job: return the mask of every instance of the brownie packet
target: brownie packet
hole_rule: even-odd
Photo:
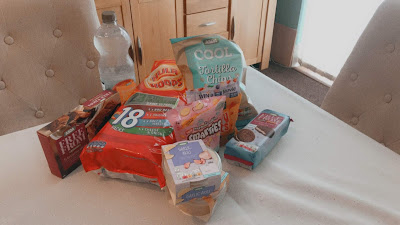
[[[260,114],[247,125],[237,133],[237,135],[228,142],[224,154],[224,156],[227,162],[247,169],[252,170],[259,164],[287,132],[290,122],[290,117],[281,113],[270,110],[263,110]]]
[[[175,137],[177,141],[191,140],[203,140],[205,144],[213,150],[218,151],[219,147],[222,124],[223,109],[225,104],[226,96],[218,96],[195,101],[190,104],[182,106],[179,106],[167,112],[167,118],[174,130]]]
[[[235,132],[236,128],[235,126],[238,119],[243,120],[241,117],[247,117],[249,111],[247,97],[242,97],[244,89],[244,80],[247,68],[243,53],[239,46],[219,35],[203,35],[199,36],[171,39],[172,46],[177,64],[184,76],[188,90],[194,90],[203,96],[202,90],[207,89],[207,91],[215,92],[225,96],[224,91],[220,87],[231,82],[238,82],[241,87],[242,91],[236,91],[235,95],[231,96],[227,96],[227,104],[224,111],[224,119],[223,124],[224,130],[222,131],[221,144],[224,145]],[[241,111],[242,113],[238,116],[241,106],[244,107]]]

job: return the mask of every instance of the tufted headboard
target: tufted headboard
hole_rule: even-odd
[[[55,119],[101,91],[97,65],[99,56],[93,44],[93,36],[99,24],[93,0],[0,0],[0,135],[8,133],[54,120]]]
[[[400,0],[386,0],[382,4],[373,17],[357,44],[338,77],[329,91],[322,105],[322,108],[379,142],[396,152],[400,153]]]

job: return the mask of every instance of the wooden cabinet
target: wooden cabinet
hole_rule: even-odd
[[[132,39],[134,44],[134,58],[136,69],[136,73],[140,81],[149,74],[154,61],[164,59],[173,59],[174,57],[170,42],[171,38],[181,37],[205,34],[218,34],[233,40],[242,48],[247,64],[261,63],[261,69],[267,68],[269,64],[272,37],[275,15],[276,4],[277,0],[253,0],[249,1],[241,0],[95,0],[98,14],[101,18],[101,12],[107,10],[112,10],[116,12],[120,24],[126,28]]]
[[[272,39],[272,35],[275,16],[276,2],[278,0],[254,0],[250,1],[236,0],[231,0],[231,13],[230,17],[231,21],[231,34],[230,38],[239,45],[244,53],[245,58],[248,65],[257,63],[261,63],[261,69],[268,68],[270,56],[270,48]]]
[[[249,1],[241,0],[176,0],[177,28],[177,33],[179,37],[206,34],[219,34],[234,41],[240,46],[244,53],[245,58],[248,65],[257,63],[261,63],[260,69],[268,68],[270,57],[270,49],[275,16],[276,4],[277,0],[253,0]]]
[[[140,81],[149,74],[154,61],[165,59],[174,59],[172,48],[170,42],[170,38],[177,38],[176,31],[175,0],[130,0],[134,32],[136,62],[138,66],[139,75]]]
[[[222,8],[228,8],[229,4],[229,0],[186,0],[185,4],[186,14],[191,14],[201,12]]]
[[[205,12],[187,15],[186,18],[186,36],[192,36],[204,34],[210,34],[226,32],[228,31],[228,8],[223,8],[221,9],[213,10]]]
[[[229,17],[230,11],[229,4],[230,0],[176,0],[177,36],[180,37],[192,36],[206,34],[218,34],[225,37],[225,38],[229,38]]]

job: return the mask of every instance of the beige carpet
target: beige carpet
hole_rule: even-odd
[[[260,71],[272,79],[276,81],[299,95],[318,106],[321,106],[323,100],[325,96],[329,89],[330,88],[300,73],[295,70],[290,68],[286,68],[272,62],[271,61],[269,69],[264,70]]]

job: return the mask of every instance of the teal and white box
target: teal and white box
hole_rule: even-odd
[[[266,109],[261,112],[261,113],[242,129],[238,132],[236,136],[227,143],[224,156],[228,163],[243,167],[252,170],[261,162],[287,132],[291,121],[290,117],[281,113]]]

